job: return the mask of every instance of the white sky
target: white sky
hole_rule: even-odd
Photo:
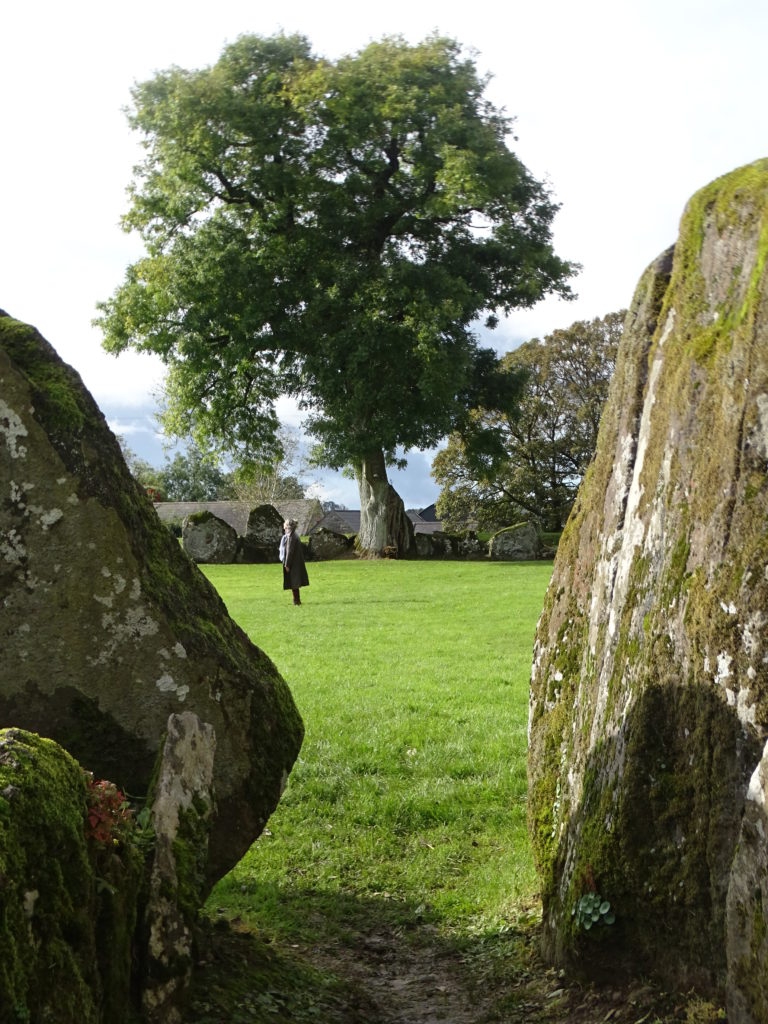
[[[163,460],[153,434],[152,395],[162,377],[156,361],[139,355],[107,356],[91,323],[97,301],[109,297],[140,250],[138,241],[121,233],[118,222],[127,205],[125,190],[140,153],[121,110],[130,102],[130,86],[173,64],[190,68],[214,64],[224,45],[244,33],[302,32],[317,51],[333,59],[391,33],[416,43],[435,29],[474,50],[479,68],[494,75],[487,95],[516,119],[516,152],[536,177],[547,180],[562,208],[555,223],[555,251],[584,266],[574,283],[578,302],[548,301],[515,316],[496,333],[499,349],[627,306],[643,268],[676,238],[679,219],[687,199],[713,178],[768,154],[766,91],[768,4],[763,0],[447,0],[395,0],[375,5],[337,0],[267,4],[258,0],[133,0],[129,3],[82,0],[27,0],[0,8],[0,309],[35,325],[82,377],[114,427],[138,453],[158,464]],[[409,507],[425,505],[438,496],[426,459],[415,454],[412,469],[392,479]],[[325,494],[354,508],[357,494],[351,482],[327,478]]]

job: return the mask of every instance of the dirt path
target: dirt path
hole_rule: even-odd
[[[643,982],[597,989],[561,976],[539,960],[537,927],[527,924],[489,942],[487,938],[459,950],[441,940],[438,930],[425,923],[405,933],[381,921],[372,921],[341,939],[307,947],[280,944],[257,934],[237,919],[210,927],[202,938],[201,958],[194,980],[184,1024],[679,1024],[714,1024],[725,1019],[722,1009],[688,994],[669,994]]]
[[[343,977],[362,993],[368,1007],[361,1018],[367,1024],[573,1024],[676,1024],[680,1022],[708,1024],[724,1020],[720,1010],[689,995],[670,995],[649,984],[641,983],[599,989],[570,982],[542,964],[530,947],[535,936],[528,935],[525,959],[502,978],[476,977],[472,967],[459,954],[421,936],[417,943],[406,942],[385,928],[375,928],[360,938],[353,948],[340,947],[324,952],[314,951],[311,958],[315,966]]]
[[[327,953],[314,953],[314,964],[343,977],[364,993],[373,1014],[369,1024],[474,1024],[487,1019],[486,1008],[470,993],[464,966],[460,958],[438,946],[406,943],[386,928],[376,928],[360,938],[354,947],[337,948]]]

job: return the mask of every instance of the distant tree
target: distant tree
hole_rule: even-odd
[[[325,500],[320,503],[324,513],[340,510],[346,510],[346,505],[337,503],[335,501],[329,500]]]
[[[161,471],[139,456],[131,449],[123,435],[116,435],[119,443],[127,466],[133,477],[148,490],[162,491]]]
[[[595,452],[600,418],[612,374],[625,313],[621,311],[590,322],[576,322],[568,329],[556,331],[541,341],[536,338],[504,356],[503,363],[508,372],[525,374],[525,385],[518,403],[506,413],[476,408],[463,435],[454,433],[434,460],[432,474],[442,488],[436,508],[449,529],[465,528],[468,524],[491,529],[526,519],[538,522],[545,529],[555,531],[563,528],[584,473]]]
[[[128,268],[124,282],[100,308],[106,348],[116,353],[131,347],[158,353],[169,366],[165,422],[173,432],[242,451],[247,461],[268,461],[277,425],[274,401],[283,393],[299,399],[329,467],[353,466],[361,494],[360,546],[374,552],[407,542],[410,530],[402,503],[386,478],[397,451],[431,447],[459,425],[472,405],[489,407],[500,384],[496,354],[478,345],[476,325],[495,326],[498,314],[533,305],[547,293],[570,294],[566,283],[576,268],[554,255],[550,226],[558,206],[508,147],[513,122],[483,96],[486,83],[455,41],[434,37],[412,47],[399,38],[387,39],[334,63],[315,56],[301,36],[245,37],[228,46],[215,66],[195,72],[172,68],[135,87],[130,122],[144,137],[146,158],[136,171],[125,228],[140,232],[147,254]]]
[[[301,453],[300,435],[297,430],[281,425],[277,432],[276,441],[269,462],[244,462],[235,468],[232,479],[234,492],[238,499],[249,501],[254,505],[273,504],[279,500],[299,500],[305,497],[307,486],[298,478],[305,466]]]
[[[218,463],[207,456],[194,444],[190,444],[184,452],[177,452],[172,459],[166,459],[165,465],[158,473],[160,485],[167,501],[191,501],[199,502],[229,499],[233,496],[231,475],[222,469]]]
[[[275,496],[275,500],[300,500],[305,498],[306,493],[306,489],[299,479],[293,475],[288,475],[279,480]]]

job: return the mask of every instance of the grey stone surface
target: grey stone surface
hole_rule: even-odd
[[[214,815],[213,783],[216,740],[214,730],[190,711],[169,716],[166,741],[159,762],[152,800],[150,821],[154,836],[154,855],[150,871],[144,921],[147,945],[142,993],[142,1005],[146,1024],[181,1024],[184,992],[193,972],[195,914],[204,900],[209,829]]]
[[[503,561],[520,561],[536,559],[539,555],[540,546],[538,532],[532,524],[522,523],[503,529],[492,536],[489,546],[489,553],[492,560]]]
[[[266,563],[279,562],[279,544],[284,531],[284,517],[273,505],[265,504],[253,508],[249,515],[245,534],[241,539],[238,552],[238,560],[242,562],[255,563]]]
[[[157,518],[150,501],[128,473],[117,442],[79,377],[32,327],[0,315],[0,631],[3,648],[0,682],[0,722],[51,736],[90,770],[137,796],[146,791],[169,715],[189,709],[214,727],[218,740],[214,777],[218,805],[211,832],[208,873],[212,881],[228,871],[246,852],[275,808],[301,743],[303,727],[289,691],[274,665],[230,618],[219,596]]]
[[[353,539],[331,530],[320,527],[309,538],[309,553],[311,558],[315,560],[331,560],[346,556],[354,551],[354,543]]]
[[[685,211],[677,244],[647,268],[629,310],[594,460],[560,543],[535,642],[529,717],[529,823],[544,895],[544,953],[555,963],[570,963],[597,977],[615,977],[622,972],[647,972],[680,992],[695,986],[720,1001],[728,987],[729,1003],[741,1024],[766,1019],[745,1010],[754,995],[753,977],[768,977],[762,878],[765,871],[761,761],[768,734],[768,481],[764,439],[768,388],[768,282],[764,271],[768,222],[768,162],[761,161],[717,180],[693,197]],[[597,890],[616,912],[616,924],[594,934],[579,929],[571,913],[581,895]],[[750,969],[743,970],[745,942],[750,945]]]
[[[205,564],[229,564],[235,561],[238,548],[238,536],[236,530],[226,522],[206,510],[186,517],[182,529],[182,542],[185,553],[196,563]]]

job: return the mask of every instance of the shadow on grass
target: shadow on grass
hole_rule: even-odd
[[[504,1004],[510,1011],[531,974],[538,927],[532,915],[498,933],[446,939],[428,906],[410,904],[384,894],[362,897],[309,889],[278,890],[274,885],[249,885],[232,917],[235,900],[229,898],[226,912],[213,899],[202,922],[198,963],[189,996],[184,1024],[242,1024],[258,1022],[305,1024],[382,1024],[395,1021],[433,1019],[417,1013],[431,1013],[435,999],[445,1002],[454,1015],[440,1019],[477,1023],[518,1017],[497,1015]],[[397,1016],[406,990],[410,1001],[408,1016]]]
[[[183,1024],[425,1024],[439,1020],[449,1024],[585,1024],[610,1020],[612,1024],[675,1024],[682,1021],[701,1023],[725,1019],[720,1010],[688,995],[666,993],[644,979],[627,986],[594,987],[570,980],[543,964],[539,956],[540,920],[536,906],[518,906],[505,927],[483,933],[445,936],[428,907],[410,904],[381,895],[362,897],[298,887],[282,891],[271,885],[250,885],[235,910],[231,899],[226,912],[212,901],[200,926],[198,959]]]

